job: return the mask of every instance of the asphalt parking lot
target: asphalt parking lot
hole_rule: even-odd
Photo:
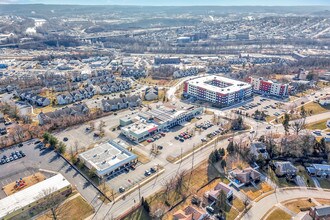
[[[128,115],[130,115],[133,117],[137,114],[137,110],[132,111],[128,109],[119,112],[115,115],[111,115],[94,120],[95,126],[95,131],[98,131],[99,124],[100,124],[102,120],[105,124],[104,131],[104,136],[100,138],[101,137],[95,137],[94,134],[96,132],[89,131],[91,132],[86,132],[86,128],[90,128],[90,123],[85,123],[81,125],[74,126],[54,134],[61,142],[65,137],[69,139],[64,143],[68,146],[74,147],[76,142],[78,142],[78,149],[84,150],[88,147],[96,143],[108,141],[110,139],[116,139],[120,132],[112,132],[112,128],[119,126],[119,119]]]
[[[38,140],[31,140],[27,142],[24,142],[22,147],[13,147],[2,150],[1,149],[0,156],[1,159],[3,155],[9,155],[12,151],[21,150],[27,155],[20,159],[4,164],[0,165],[1,172],[0,173],[1,186],[10,182],[15,181],[21,177],[28,176],[36,172],[41,171],[45,174],[52,175],[56,173],[60,173],[65,176],[72,185],[78,189],[78,190],[87,201],[91,203],[95,202],[95,198],[98,194],[91,184],[87,181],[76,171],[62,158],[58,154],[51,150],[47,149],[40,151],[34,143]],[[0,198],[5,195],[3,191],[0,192]]]
[[[148,178],[152,175],[155,175],[155,173],[151,173],[151,175],[146,176],[145,173],[146,170],[150,170],[150,168],[155,167],[157,166],[151,162],[150,162],[146,164],[144,164],[138,163],[135,169],[136,170],[133,170],[129,169],[129,172],[122,170],[113,175],[109,176],[106,179],[106,183],[109,184],[110,189],[111,187],[117,193],[120,187],[124,187],[126,190],[144,180]]]
[[[253,101],[245,104],[239,107],[235,108],[243,112],[243,114],[247,113],[251,116],[256,110],[263,111],[268,115],[271,116],[278,116],[282,114],[287,111],[284,109],[285,103],[285,102],[264,97],[260,96],[256,96]]]
[[[169,156],[176,157],[181,154],[181,148],[183,154],[193,149],[194,144],[202,143],[202,138],[207,138],[206,135],[220,129],[220,127],[216,125],[211,126],[205,130],[201,129],[201,132],[195,131],[193,137],[186,139],[182,142],[180,140],[176,140],[175,137],[182,133],[187,131],[189,132],[194,129],[196,124],[201,124],[207,121],[212,122],[213,115],[203,115],[200,120],[198,120],[195,122],[187,122],[181,126],[177,126],[173,128],[168,132],[167,131],[165,136],[153,142],[148,144],[142,148],[146,149],[147,151],[151,151],[152,145],[155,144],[164,148],[160,150],[161,154],[158,157],[165,159]],[[226,123],[223,119],[219,123]]]

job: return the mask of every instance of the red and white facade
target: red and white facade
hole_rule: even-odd
[[[270,81],[271,80],[265,80],[262,78],[256,78],[250,77],[249,76],[248,81],[252,86],[254,92],[263,94],[267,94],[276,96],[281,97],[287,97],[289,94],[289,85]]]
[[[186,81],[184,84],[184,94],[190,96],[222,106],[228,106],[242,101],[251,98],[252,94],[252,86],[247,83],[223,77],[217,76],[206,76]]]

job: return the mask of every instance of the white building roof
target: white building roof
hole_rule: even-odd
[[[47,195],[71,185],[70,184],[61,173],[56,175],[36,184],[29,187],[11,195],[0,200],[0,219],[17,210],[27,206],[32,203],[39,200]]]
[[[216,92],[224,94],[228,94],[240,91],[240,90],[245,89],[251,88],[251,84],[243,82],[219,76],[206,76],[204,77],[196,78],[188,81],[189,84],[192,85],[203,88],[209,91]],[[220,81],[228,85],[224,87],[220,87],[212,85],[207,82],[210,82],[214,80]]]
[[[94,148],[85,152],[82,153],[78,155],[93,167],[95,168],[99,176],[100,175],[105,175],[103,174],[110,172],[108,171],[114,170],[123,165],[137,158],[137,156],[126,149],[119,144],[114,141],[109,141],[109,142],[101,144]]]

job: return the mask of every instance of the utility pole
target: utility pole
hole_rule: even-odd
[[[193,172],[194,164],[194,158],[195,148],[195,144],[193,144],[193,149],[192,162],[192,167],[191,172]]]
[[[182,158],[183,154],[182,156],[183,152],[182,145],[181,147],[181,151],[180,158],[181,156],[180,165],[182,162]]]
[[[140,187],[140,183],[138,183],[139,197],[140,202],[141,200],[141,194]]]

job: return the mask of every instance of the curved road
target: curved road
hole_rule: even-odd
[[[241,220],[259,220],[272,209],[272,207],[279,203],[283,202],[287,200],[291,200],[301,198],[314,198],[329,199],[330,197],[330,191],[324,191],[314,190],[302,188],[298,189],[294,189],[289,189],[285,190],[281,189],[277,189],[276,193],[271,194],[265,197],[259,201],[254,203],[251,208],[246,214],[242,216]]]

